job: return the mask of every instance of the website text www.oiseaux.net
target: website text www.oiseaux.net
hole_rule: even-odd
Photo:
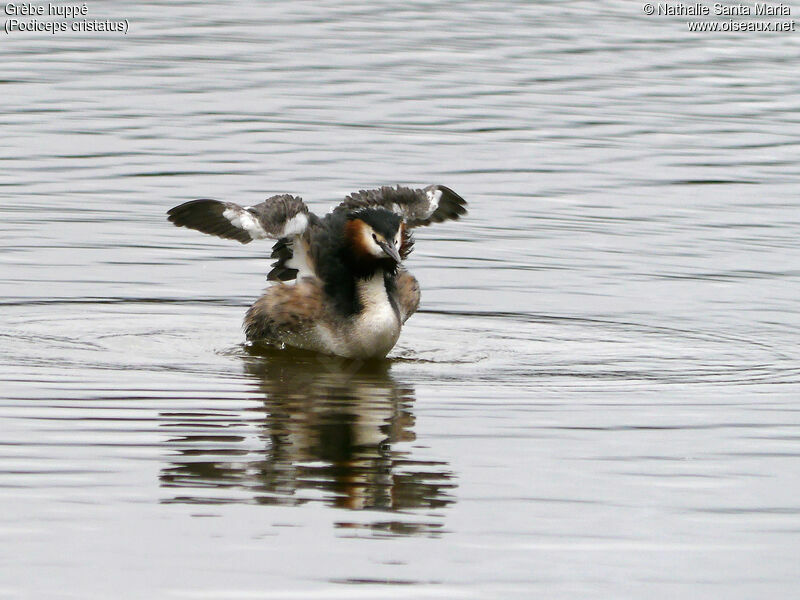
[[[692,32],[791,32],[796,31],[796,25],[795,21],[743,21],[726,20],[722,21],[697,21],[687,22],[688,29]]]

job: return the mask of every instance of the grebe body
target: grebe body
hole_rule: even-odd
[[[249,341],[289,346],[352,358],[384,358],[396,343],[403,324],[418,308],[420,297],[419,282],[401,265],[413,249],[412,228],[457,218],[466,213],[466,201],[446,186],[434,185],[421,189],[387,187],[354,193],[322,218],[314,215],[300,198],[292,195],[276,195],[255,206],[243,207],[235,203],[206,199],[189,201],[168,211],[168,220],[175,224],[244,243],[259,239],[275,239],[271,257],[277,259],[267,277],[272,283],[247,312],[244,322],[245,335]]]

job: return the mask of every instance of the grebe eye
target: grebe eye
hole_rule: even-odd
[[[377,235],[374,232],[372,235],[374,241],[377,243],[378,241]]]

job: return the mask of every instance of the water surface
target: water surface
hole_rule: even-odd
[[[790,598],[800,585],[799,425],[800,135],[797,34],[690,34],[681,20],[649,18],[630,2],[478,2],[390,3],[92,3],[91,15],[130,19],[128,36],[14,34],[3,40],[0,91],[0,379],[0,597],[17,598],[532,598]],[[244,346],[240,319],[265,285],[268,246],[219,240],[169,225],[164,211],[194,197],[211,197],[251,204],[278,192],[298,193],[320,214],[351,190],[394,184],[447,184],[469,200],[468,218],[419,231],[409,267],[421,281],[423,301],[386,363],[360,364],[299,353],[258,353]]]

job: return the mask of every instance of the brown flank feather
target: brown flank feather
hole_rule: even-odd
[[[395,282],[396,288],[398,307],[400,311],[400,316],[403,323],[417,310],[420,300],[420,288],[417,279],[407,271],[401,269],[397,275]]]
[[[246,337],[250,340],[263,339],[273,341],[280,341],[288,334],[308,329],[324,317],[322,282],[314,278],[304,277],[295,284],[278,283],[271,286],[265,292],[251,307],[246,314],[244,322]]]

